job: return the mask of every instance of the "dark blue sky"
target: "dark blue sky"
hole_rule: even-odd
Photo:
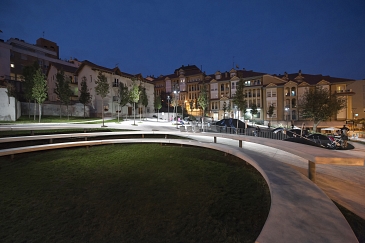
[[[45,32],[44,37],[57,43],[60,48],[60,55],[62,59],[76,58],[80,60],[88,60],[100,65],[111,68],[118,64],[121,70],[128,73],[141,73],[145,76],[152,75],[169,74],[182,65],[195,64],[208,74],[218,71],[229,71],[233,66],[233,62],[241,68],[273,74],[279,74],[297,72],[300,68],[303,73],[320,74],[353,79],[365,79],[365,0],[285,0],[281,1],[263,0],[246,1],[240,0],[122,0],[118,1],[70,0],[55,1],[51,0],[1,0],[0,9],[0,38],[6,40],[14,36],[33,44]]]

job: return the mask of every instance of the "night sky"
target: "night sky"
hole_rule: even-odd
[[[181,65],[195,64],[209,75],[217,71],[228,71],[237,65],[241,68],[272,74],[294,73],[301,69],[303,73],[329,75],[335,77],[358,79],[365,79],[365,0],[285,0],[281,1],[263,0],[187,0],[183,1],[171,0],[122,0],[118,1],[98,0],[0,0],[0,39],[7,40],[12,37],[22,39],[33,45],[40,36],[53,41],[59,45],[61,59],[68,59],[73,56],[79,60],[88,60],[102,66],[112,68],[117,65],[122,71],[133,74],[141,73],[145,76],[150,75],[170,74]]]

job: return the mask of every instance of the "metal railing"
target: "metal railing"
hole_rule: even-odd
[[[230,134],[235,134],[249,136],[254,136],[272,139],[280,140],[284,140],[289,137],[290,136],[288,136],[282,132],[273,133],[272,130],[269,130],[257,131],[256,128],[249,128],[243,129],[245,128],[239,128],[223,126],[212,125],[208,125],[204,127],[206,127],[206,131],[209,132],[223,133]]]

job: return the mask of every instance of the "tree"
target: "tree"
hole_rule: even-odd
[[[84,106],[84,119],[85,117],[85,106],[90,103],[92,98],[87,85],[87,80],[85,76],[83,76],[82,79],[81,83],[81,87],[79,99],[80,103],[82,103]]]
[[[177,113],[178,99],[179,93],[173,93],[173,97],[172,97],[170,105],[174,107],[173,112],[173,113]],[[176,120],[177,122],[177,117],[175,118]],[[174,117],[174,115],[171,116]]]
[[[147,116],[148,97],[146,92],[146,88],[144,87],[142,87],[141,92],[140,98],[141,100],[142,105],[145,107],[145,112]]]
[[[204,130],[203,126],[205,114],[205,111],[209,104],[209,100],[207,88],[205,83],[203,83],[198,98],[198,103],[202,109],[203,114],[202,117],[202,127]]]
[[[102,127],[104,127],[104,102],[103,104],[104,99],[107,95],[109,92],[109,84],[108,84],[106,76],[99,71],[99,73],[96,81],[95,82],[96,85],[95,90],[96,94],[100,96],[101,97],[102,105],[101,107],[103,124]]]
[[[155,96],[154,103],[154,107],[157,111],[157,120],[158,122],[159,111],[161,108],[162,107],[161,98],[160,96]]]
[[[32,91],[32,95],[37,103],[39,104],[39,124],[41,120],[41,106],[45,100],[47,96],[47,83],[45,75],[43,74],[41,69],[39,68],[36,72],[33,79],[34,83]]]
[[[122,109],[122,108],[128,104],[129,100],[129,94],[128,87],[122,83],[119,83],[119,99],[120,113]],[[119,121],[119,111],[118,113],[118,123]],[[128,112],[127,114],[126,112],[126,118],[127,116]]]
[[[227,104],[226,102],[223,102],[223,107],[222,108],[224,112],[223,115],[223,119],[225,119],[226,118]]]
[[[269,126],[268,127],[270,128],[272,120],[272,117],[274,113],[274,106],[271,104],[268,109],[267,114],[270,118]]]
[[[70,103],[70,99],[73,93],[71,89],[70,88],[70,82],[69,78],[65,77],[64,72],[62,69],[61,71],[57,73],[56,78],[56,87],[54,90],[54,92],[57,96],[61,103],[60,104],[60,117],[62,116],[61,105],[62,104],[66,105],[68,118],[69,120],[69,116],[68,107]]]
[[[190,112],[192,113],[194,106],[194,100],[190,100],[189,102]]]
[[[328,120],[346,106],[346,101],[344,97],[332,95],[329,90],[320,86],[315,87],[307,89],[299,100],[298,105],[300,111],[303,118],[307,118],[313,121],[313,130],[316,131],[317,127],[320,122]]]
[[[252,116],[253,121],[254,119],[254,117],[258,112],[257,106],[254,102],[251,107],[251,111],[250,112]]]
[[[33,91],[32,91],[34,83],[34,81],[33,79],[36,72],[39,68],[39,66],[38,62],[35,61],[33,64],[34,65],[26,66],[23,69],[22,75],[25,81],[24,81],[23,85],[24,93],[24,97],[28,102],[28,113],[30,119],[30,103],[34,98],[32,95]],[[35,108],[34,110],[34,120],[35,118]]]
[[[245,87],[243,79],[241,78],[238,83],[236,87],[236,92],[233,98],[233,103],[238,106],[238,110],[240,110],[242,114],[242,117],[244,117],[245,112],[246,114],[247,105],[247,101],[245,100],[244,87]]]
[[[231,103],[232,102],[228,101],[227,108],[227,113],[230,114],[232,110],[231,107]],[[228,118],[230,118],[229,116]]]
[[[135,79],[134,77],[132,80],[132,82],[133,80],[132,87],[129,94],[131,103],[133,103],[134,109],[134,124],[132,125],[136,125],[135,122],[135,104],[139,101],[140,95],[140,91]]]

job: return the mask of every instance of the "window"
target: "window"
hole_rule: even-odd
[[[294,120],[298,119],[297,118],[296,110],[293,110],[292,113],[292,119]]]
[[[293,87],[291,89],[291,96],[296,96],[296,89],[297,88]]]
[[[285,90],[285,96],[290,96],[290,88],[287,87]]]
[[[119,79],[114,78],[116,79],[114,79],[113,87],[119,87]]]
[[[272,97],[276,97],[276,91],[272,91]]]
[[[296,99],[292,99],[291,103],[292,107],[292,108],[296,108]]]
[[[217,79],[221,79],[221,75],[219,74],[220,75],[216,75],[216,79],[219,80]]]
[[[14,68],[16,66],[12,63],[10,64],[11,68]]]
[[[232,82],[232,89],[235,89],[235,82]]]
[[[267,91],[266,93],[267,95],[265,96],[269,97],[272,97],[272,95],[271,91]]]

